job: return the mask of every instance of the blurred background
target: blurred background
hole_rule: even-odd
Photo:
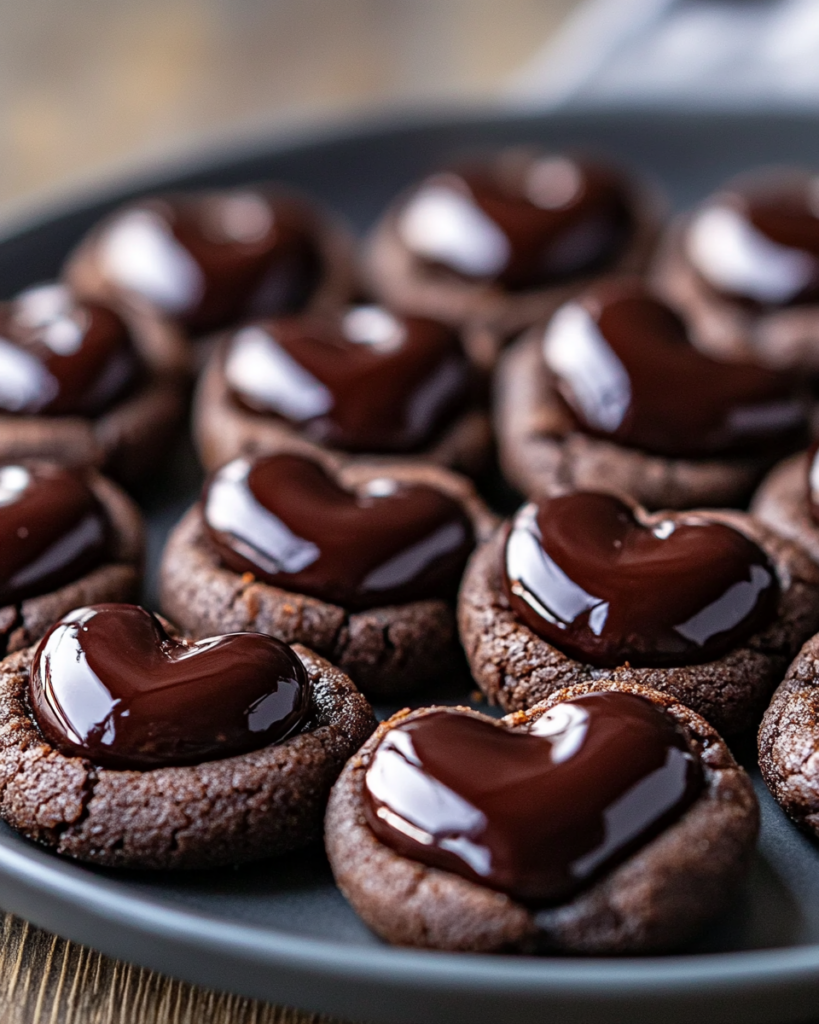
[[[499,102],[538,106],[652,104],[722,107],[819,104],[819,0],[0,0],[0,204],[156,157],[177,155],[215,138],[242,138],[278,127],[307,127],[375,110]]]
[[[511,76],[530,59],[574,5],[572,0],[1,0],[0,5],[0,203],[132,158],[174,153],[213,135],[248,135],[258,126],[307,124],[386,106],[485,101],[501,92]]]

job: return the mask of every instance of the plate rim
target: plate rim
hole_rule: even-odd
[[[815,978],[819,969],[819,943],[804,946],[708,953],[606,958],[571,958],[493,954],[459,953],[387,946],[366,947],[366,967],[361,980],[377,980],[386,974],[394,981],[396,968],[411,960],[413,975],[420,969],[432,974],[432,980],[450,981],[451,970],[473,985],[475,968],[485,969],[487,961],[498,968],[503,980],[516,987],[524,980],[547,982],[549,987],[604,986],[652,988],[706,981],[732,984],[752,980],[764,982],[766,974],[803,976]],[[296,967],[311,965],[317,953],[341,974],[354,966],[356,975],[361,971],[361,947],[282,932],[268,926],[231,922],[218,916],[179,907],[155,897],[130,894],[124,884],[112,878],[95,875],[83,867],[23,839],[28,849],[19,847],[19,841],[0,834],[0,875],[77,907],[93,908],[98,917],[132,927],[135,920],[153,933],[171,935],[213,951],[221,951],[227,943],[232,953],[251,953]],[[221,939],[212,941],[205,925],[218,926]]]

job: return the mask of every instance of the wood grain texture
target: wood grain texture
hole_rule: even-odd
[[[110,959],[95,951],[72,943],[34,927],[10,914],[4,914],[0,941],[0,1021],[4,1024],[341,1024],[326,1017],[307,1014],[227,994],[201,989],[148,970]]]

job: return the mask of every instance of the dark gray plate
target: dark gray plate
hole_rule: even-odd
[[[729,914],[688,955],[660,958],[585,961],[439,954],[386,948],[367,931],[335,888],[321,850],[239,869],[176,875],[97,872],[59,859],[4,829],[0,833],[0,904],[67,937],[193,982],[347,1017],[412,1024],[499,1022],[691,1021],[797,1021],[819,1016],[819,850],[793,829],[761,786],[763,834],[752,876]],[[454,153],[512,142],[592,146],[611,152],[656,175],[679,204],[695,199],[727,174],[755,164],[794,160],[819,165],[819,119],[807,116],[578,113],[538,117],[479,117],[373,126],[316,141],[260,145],[195,161],[188,169],[142,178],[50,210],[0,239],[0,291],[6,294],[54,274],[72,243],[108,208],[135,193],[168,187],[238,183],[268,176],[288,180],[317,194],[364,228],[400,186]],[[194,496],[198,477],[192,453],[183,447],[174,465],[143,499],[151,524],[152,565],[166,532]]]

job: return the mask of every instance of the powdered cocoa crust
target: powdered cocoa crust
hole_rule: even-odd
[[[802,642],[819,629],[819,569],[799,546],[781,537],[742,512],[708,511],[708,518],[737,528],[766,550],[777,574],[781,590],[776,615],[770,625],[718,660],[697,665],[663,668],[633,668],[627,663],[614,669],[598,669],[569,657],[531,631],[513,615],[502,586],[502,562],[506,531],[503,527],[471,557],[461,588],[458,611],[460,634],[474,678],[489,700],[508,711],[528,708],[564,686],[602,679],[638,684],[668,693],[707,719],[721,734],[734,735],[756,725],[773,691]]]
[[[454,610],[449,602],[436,599],[353,612],[308,596],[289,592],[256,580],[251,574],[240,575],[222,566],[205,533],[199,504],[190,510],[169,537],[159,573],[162,611],[196,638],[223,632],[249,630],[270,634],[288,642],[308,645],[350,674],[358,686],[370,695],[399,693],[446,680],[464,672],[463,659],[457,635]],[[408,463],[341,462],[325,451],[320,460],[347,487],[383,475],[436,487],[462,503],[474,526],[477,539],[486,539],[496,522],[468,481],[439,467]]]
[[[602,679],[556,692],[529,711],[508,716],[504,721],[513,728],[524,728],[558,702],[598,690],[618,690],[646,697],[673,716],[682,727],[694,752],[701,758],[705,777],[704,792],[677,822],[567,903],[538,911],[453,873],[407,859],[381,842],[367,825],[363,812],[364,777],[376,746],[390,728],[407,718],[432,713],[436,708],[400,713],[384,723],[345,768],[330,795],[325,827],[325,843],[337,884],[364,921],[385,940],[400,945],[473,952],[556,951],[591,954],[620,954],[658,952],[682,945],[723,909],[748,866],[758,830],[758,807],[749,778],[735,763],[724,742],[704,720],[670,696],[630,683]]]
[[[143,477],[156,462],[158,451],[163,451],[183,419],[186,403],[184,389],[178,380],[172,378],[152,377],[138,387],[136,391],[94,419],[76,416],[57,417],[0,415],[0,462],[12,462],[31,458],[53,461],[72,466],[92,466],[103,469],[125,483],[132,483]]]
[[[141,583],[144,539],[141,516],[136,506],[117,486],[94,471],[89,471],[87,477],[89,485],[106,511],[111,527],[111,554],[109,560],[84,576],[52,592],[24,600],[18,604],[0,607],[0,656],[19,650],[37,641],[64,613],[88,604],[137,600]]]
[[[803,646],[774,695],[761,723],[758,737],[760,770],[767,785],[776,800],[799,827],[814,836],[819,836],[819,678],[819,636],[814,636]]]
[[[310,714],[303,730],[285,741],[246,754],[193,766],[160,768],[144,772],[101,769],[83,758],[65,756],[45,741],[31,718],[27,703],[29,673],[34,647],[8,657],[0,666],[0,817],[26,836],[76,859],[112,867],[165,869],[213,867],[276,855],[305,845],[321,836],[322,818],[330,787],[347,760],[376,726],[369,705],[345,674],[303,647],[294,648],[307,669],[312,688]]]
[[[580,430],[557,393],[554,380],[541,355],[542,328],[533,328],[502,356],[496,378],[494,415],[501,467],[511,483],[529,496],[551,496],[577,489],[601,490],[628,495],[648,508],[687,508],[706,505],[729,505],[742,503],[771,461],[760,458],[687,459],[662,457],[592,436]]]
[[[650,278],[657,291],[679,310],[690,325],[692,343],[718,358],[754,360],[776,368],[819,369],[819,304],[804,304],[780,308],[760,308],[725,297],[708,284],[690,263],[684,250],[683,239],[691,219],[691,214],[678,218],[667,231],[650,272]]]
[[[819,562],[819,526],[814,521],[810,513],[808,497],[808,455],[803,452],[791,457],[775,467],[762,482],[753,499],[750,510],[753,515],[771,529],[802,546],[815,561]]]
[[[141,354],[150,366],[166,372],[188,374],[193,372],[198,362],[188,332],[136,293],[122,289],[106,277],[99,258],[99,243],[108,225],[120,212],[120,207],[92,228],[68,257],[63,268],[63,276],[78,295],[114,309],[127,324]],[[332,309],[348,301],[357,286],[357,269],[355,263],[355,244],[347,225],[334,216],[317,211],[318,238],[326,272],[308,306],[309,310]],[[293,197],[294,190],[278,188],[276,192]]]
[[[305,438],[299,430],[282,418],[257,414],[247,411],[232,399],[224,375],[222,352],[218,347],[211,355],[199,382],[194,401],[192,429],[200,458],[207,470],[213,470],[241,454],[251,455],[298,451],[313,458],[324,447]],[[481,409],[474,408],[466,411],[449,424],[426,450],[406,456],[385,455],[391,462],[401,459],[434,463],[475,476],[487,467],[493,451],[492,427],[488,413]]]
[[[366,282],[374,294],[387,305],[408,315],[427,316],[463,329],[464,345],[471,359],[482,368],[490,370],[507,340],[535,322],[547,317],[562,303],[588,286],[599,274],[583,275],[561,284],[532,290],[510,292],[496,285],[465,280],[443,269],[430,268],[406,249],[396,230],[397,217],[406,199],[405,193],[395,200],[372,231],[364,251],[364,271]],[[665,202],[654,187],[644,185],[633,190],[631,202],[635,215],[635,228],[630,242],[607,272],[642,273],[649,263],[661,226]]]

